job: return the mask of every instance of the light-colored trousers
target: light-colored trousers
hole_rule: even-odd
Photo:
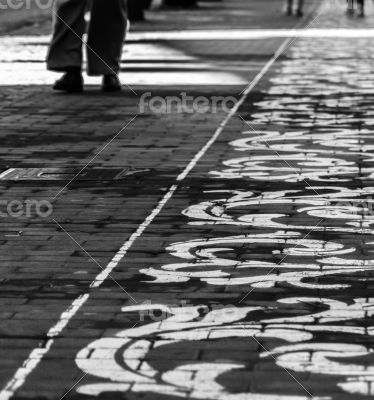
[[[55,5],[53,35],[47,58],[47,66],[49,70],[58,71],[65,71],[72,67],[81,67],[83,55],[82,43],[83,36],[86,31],[85,13],[89,6],[91,17],[88,29],[87,51],[88,75],[105,75],[117,73],[119,70],[123,44],[126,32],[127,16],[126,0],[56,0]]]

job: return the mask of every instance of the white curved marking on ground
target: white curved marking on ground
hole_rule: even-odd
[[[298,191],[265,192],[256,196],[252,192],[240,191],[217,191],[205,192],[209,194],[224,194],[228,197],[202,202],[184,209],[183,214],[193,220],[188,224],[195,225],[207,225],[211,224],[220,225],[252,226],[252,227],[291,230],[361,233],[365,232],[369,234],[374,233],[373,229],[368,229],[374,222],[372,212],[374,201],[370,196],[373,192],[373,188],[369,188],[353,190],[330,187],[329,190],[337,189],[337,194],[302,194]],[[322,219],[339,219],[351,226],[351,221],[357,222],[357,227],[331,226],[320,225],[316,226],[317,220],[311,220],[309,225],[299,225],[276,222],[276,218],[285,220],[290,214],[278,214],[253,212],[252,209],[257,211],[260,206],[288,206],[293,210],[295,206],[301,206],[295,210],[299,213]],[[248,209],[247,214],[244,210],[238,217],[233,215],[236,209]],[[326,189],[322,187],[310,187],[317,192]],[[306,218],[302,218],[303,224]]]
[[[311,325],[300,325],[309,322],[298,317],[268,319],[260,324],[241,322],[245,316],[268,308],[275,310],[283,304],[307,304],[312,308],[319,304],[327,308],[326,311],[308,314],[318,319],[323,315],[340,315],[343,321],[353,317],[347,315],[347,311],[360,311],[358,305],[365,306],[365,299],[358,299],[350,306],[344,303],[321,298],[306,297],[292,299],[286,298],[264,306],[220,309],[210,312],[203,318],[195,320],[200,314],[199,307],[168,308],[164,305],[142,305],[123,308],[123,312],[138,312],[142,313],[156,309],[167,310],[170,316],[166,319],[136,328],[119,331],[115,337],[96,340],[80,351],[76,359],[77,365],[86,373],[101,379],[104,382],[79,386],[78,393],[97,396],[109,391],[127,391],[132,383],[132,392],[154,391],[158,393],[183,397],[192,390],[196,399],[208,399],[227,398],[231,400],[243,400],[243,394],[233,394],[226,391],[224,387],[217,383],[217,378],[223,374],[246,366],[246,362],[185,363],[159,374],[149,361],[144,361],[146,354],[156,349],[189,341],[197,341],[201,343],[201,348],[217,340],[231,338],[242,338],[248,341],[251,337],[283,340],[286,344],[262,353],[260,359],[275,359],[279,366],[297,372],[310,372],[336,375],[336,371],[343,379],[341,387],[354,390],[349,384],[355,377],[365,375],[367,380],[373,377],[374,368],[368,367],[364,370],[358,363],[344,364],[352,357],[366,357],[369,353],[366,347],[358,345],[312,342],[321,332],[344,332],[361,336],[368,334],[365,328],[317,324]],[[271,399],[270,395],[251,392],[251,397],[260,400]],[[282,400],[301,398],[293,395],[282,395],[276,397]],[[201,370],[205,372],[200,379],[192,379],[192,374],[199,374]],[[212,331],[202,342],[201,331]],[[374,304],[374,298],[367,305],[372,308]],[[366,318],[356,314],[355,318]],[[123,365],[117,363],[121,358]]]
[[[315,260],[320,257],[329,257],[353,253],[356,250],[337,243],[298,238],[300,234],[292,232],[279,232],[271,234],[258,234],[229,237],[195,240],[172,244],[166,249],[170,254],[187,261],[164,265],[158,268],[151,267],[140,270],[144,274],[155,279],[149,284],[156,283],[186,282],[193,278],[198,279],[212,285],[246,285],[254,287],[272,287],[278,282],[287,283],[296,287],[327,289],[340,289],[350,286],[343,284],[328,284],[308,283],[307,279],[332,275],[363,272],[371,267],[343,266],[331,269],[326,266],[322,269],[319,264],[304,264],[288,262],[281,263],[271,262],[265,262],[260,260],[252,259],[247,255],[247,259],[239,261],[235,256],[225,257],[225,253],[232,253],[244,246],[248,246],[246,253],[250,252],[254,244],[273,248],[272,254],[281,254],[288,257],[311,257]],[[240,270],[240,276],[236,275]]]
[[[189,174],[194,169],[196,165],[220,136],[229,122],[237,112],[248,96],[274,64],[280,55],[287,47],[292,39],[286,39],[280,46],[273,56],[263,67],[242,93],[241,97],[225,118],[209,140],[192,159],[177,178],[177,182],[182,182]],[[91,284],[90,287],[96,288],[100,286],[110,273],[117,267],[119,263],[125,256],[134,243],[143,233],[163,209],[178,188],[178,184],[173,184],[168,191],[150,214],[125,243],[115,255],[112,260],[105,268],[103,272],[99,274]],[[14,394],[25,382],[27,378],[36,368],[54,343],[53,337],[50,337],[49,347],[40,352],[39,359],[34,363],[33,352],[39,348],[34,349],[23,363],[10,380],[0,392],[0,400],[9,400]],[[75,300],[69,308],[62,313],[55,326],[60,327],[60,330],[56,334],[61,333],[63,329],[76,314],[84,304],[90,296],[89,292]],[[64,320],[65,316],[72,308],[75,310],[70,313],[69,319]],[[65,320],[65,325],[61,323]]]
[[[96,395],[109,391],[128,391],[130,382],[132,392],[152,392],[199,399],[215,399],[241,400],[249,396],[254,400],[274,400],[274,394],[244,393],[230,394],[218,381],[220,375],[242,367],[243,363],[231,359],[210,364],[203,362],[177,366],[158,375],[161,380],[155,381],[154,376],[159,372],[148,362],[144,370],[136,368],[138,359],[156,348],[187,341],[201,341],[202,349],[211,341],[230,338],[271,338],[275,344],[271,350],[262,352],[261,357],[291,371],[330,375],[331,379],[339,377],[337,385],[348,393],[371,395],[374,369],[366,366],[365,359],[372,351],[363,345],[340,342],[333,336],[342,334],[363,338],[374,333],[374,327],[364,328],[347,322],[357,319],[364,322],[367,317],[373,315],[374,299],[350,299],[349,304],[324,297],[286,298],[267,304],[255,305],[244,310],[255,320],[240,322],[245,314],[234,316],[234,309],[229,313],[231,320],[219,312],[208,313],[202,321],[196,321],[198,313],[197,308],[168,310],[174,317],[137,328],[118,332],[123,342],[113,341],[110,352],[105,353],[106,339],[96,341],[79,354],[77,362],[86,373],[102,378],[104,382],[79,387],[80,393]],[[336,99],[316,100],[307,95],[343,93],[350,95],[359,89],[361,93],[372,93],[374,86],[372,82],[352,82],[349,77],[354,67],[349,60],[344,66],[311,58],[300,44],[295,51],[300,60],[291,59],[283,62],[283,74],[273,79],[274,85],[269,95],[281,95],[286,98],[293,94],[305,95],[305,101],[313,105],[304,105],[299,97],[293,105],[279,102],[279,109],[267,99],[257,106],[263,109],[252,116],[256,124],[263,123],[306,128],[317,126],[326,130],[316,134],[288,132],[284,134],[258,132],[256,140],[240,140],[231,143],[235,151],[264,150],[270,155],[230,160],[228,165],[232,170],[215,172],[230,178],[250,178],[267,182],[277,173],[275,180],[286,179],[290,182],[299,182],[305,179],[333,182],[346,182],[360,173],[369,178],[373,176],[373,168],[360,169],[352,162],[345,161],[341,156],[356,155],[363,150],[365,161],[372,159],[373,146],[366,146],[361,142],[369,138],[369,131],[344,131],[352,115],[339,115],[315,110],[316,101],[326,107],[337,107]],[[346,249],[339,244],[305,240],[301,246],[295,246],[300,235],[290,232],[278,232],[266,236],[252,235],[194,240],[172,245],[167,249],[171,254],[187,261],[143,270],[161,282],[186,282],[193,276],[211,284],[228,285],[232,282],[270,287],[276,282],[288,282],[295,286],[322,289],[340,289],[349,287],[350,283],[324,285],[304,283],[306,278],[345,274],[359,281],[359,274],[372,269],[373,261],[347,258],[355,249]],[[292,191],[266,193],[262,198],[256,199],[252,193],[234,192],[233,197],[205,202],[191,207],[184,212],[199,224],[216,223],[232,223],[233,219],[229,211],[239,207],[266,204],[292,204],[301,208],[297,211],[316,217],[342,220],[349,224],[359,224],[358,218],[351,218],[351,212],[357,212],[357,206],[335,205],[339,201],[360,202],[359,197],[373,192],[372,188],[353,190],[332,187],[333,192],[327,195],[305,196]],[[272,262],[252,260],[244,261],[224,253],[232,253],[237,247],[259,243],[270,246],[272,239],[273,253],[279,252],[298,257],[298,263],[286,262],[278,266]],[[123,343],[128,344],[127,339],[136,342],[123,352],[124,363],[129,367],[121,375],[121,367],[111,380],[110,371],[119,368],[111,363],[102,363],[106,356],[117,360]],[[287,153],[281,157],[296,163],[297,171],[279,168],[273,149]],[[277,273],[252,281],[244,275],[246,270],[270,270],[277,266]],[[260,214],[259,227],[284,214]],[[304,400],[309,396],[275,395],[278,400]],[[353,35],[358,34],[335,30],[325,34]],[[252,223],[249,217],[242,215],[236,219],[242,223]],[[336,74],[346,74],[345,86],[336,78]],[[96,358],[87,356],[92,349],[103,356]],[[300,256],[316,258],[309,262],[300,262]],[[328,147],[333,148],[334,157],[326,158]],[[331,342],[320,341],[327,333],[331,335]],[[239,278],[230,279],[230,270],[235,270]],[[124,312],[135,312],[138,307],[124,308]],[[254,317],[266,308],[265,317]],[[342,128],[330,130],[331,123]],[[317,51],[326,52],[326,43]],[[271,142],[269,147],[263,139],[264,135]],[[369,117],[361,125],[373,123]],[[135,374],[137,379],[125,376],[130,373]],[[181,39],[184,33],[173,34]],[[166,310],[166,305],[159,305],[159,309]],[[267,169],[267,161],[274,166]],[[144,312],[146,307],[139,307],[140,312]],[[278,346],[279,340],[287,342]],[[365,30],[366,36],[373,33]],[[208,269],[196,272],[201,267]],[[158,343],[151,349],[151,343]],[[325,395],[324,400],[332,398]]]
[[[315,153],[307,154],[289,154],[280,156],[274,153],[270,155],[235,158],[222,163],[228,168],[221,171],[210,171],[212,177],[224,179],[241,179],[246,178],[261,181],[301,182],[307,180],[323,182],[345,182],[349,181],[348,176],[352,177],[360,173],[361,169],[352,162],[343,159],[316,157]],[[368,175],[374,173],[374,168],[367,170]]]

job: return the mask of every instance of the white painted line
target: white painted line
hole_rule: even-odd
[[[27,378],[36,368],[51,348],[55,339],[63,330],[69,322],[77,313],[89,298],[91,293],[87,292],[76,299],[68,309],[62,313],[57,323],[51,328],[47,334],[48,342],[42,347],[38,347],[33,350],[20,368],[16,372],[12,378],[0,393],[0,400],[9,400],[14,394],[25,382]],[[290,43],[290,39],[287,39],[279,48],[272,58],[262,69],[244,91],[240,99],[224,120],[220,125],[211,138],[193,158],[180,175],[176,178],[177,182],[183,181],[218,138],[230,120],[235,114],[243,103],[249,94],[269,70],[279,56]],[[101,273],[97,275],[95,279],[90,286],[91,289],[100,287],[103,283],[123,259],[136,240],[140,237],[161,211],[177,190],[179,185],[174,183],[160,201],[157,206],[117,252],[113,258]]]
[[[165,31],[135,32],[129,34],[127,38],[128,41],[140,42],[144,41],[148,42],[174,40],[207,40],[211,41],[234,40],[253,40],[296,37],[307,38],[374,38],[374,29],[358,29],[336,28],[309,28],[305,29],[301,28],[299,29],[243,29],[227,30],[223,29],[217,30],[187,30]],[[48,35],[41,35],[32,37],[24,36],[5,36],[1,38],[0,43],[5,45],[10,44],[21,44],[48,45],[51,37]]]
[[[146,86],[147,88],[155,86],[178,86],[183,87],[194,86],[233,86],[238,85],[242,87],[249,81],[236,73],[217,71],[208,71],[200,72],[197,65],[195,71],[188,68],[183,71],[169,71],[169,65],[165,64],[165,71],[149,72],[141,72],[127,71],[125,66],[124,71],[118,74],[121,80],[126,80],[129,85]],[[45,71],[45,66],[41,63],[19,63],[9,64],[0,62],[0,86],[13,86],[34,85],[39,87],[42,85],[50,85],[55,79],[53,72]],[[100,80],[96,77],[90,77],[85,75],[85,84],[87,87],[100,85]],[[24,74],[25,69],[33,73]]]
[[[162,31],[151,32],[133,33],[129,35],[128,40],[133,41],[157,41],[172,40],[176,41],[181,40],[195,40],[199,41],[204,40],[214,41],[231,40],[254,40],[297,37],[302,38],[370,38],[374,37],[374,29],[338,29],[309,28],[305,29],[247,29],[225,30],[197,30],[175,31],[162,32]]]
[[[123,259],[138,237],[140,237],[161,211],[166,204],[174,194],[177,189],[178,189],[178,185],[173,184],[169,189],[157,206],[145,220],[130,237],[124,244],[110,262],[104,270],[96,277],[95,281],[91,283],[90,288],[98,288],[108,277]]]
[[[61,334],[63,330],[69,322],[77,313],[90,297],[90,291],[76,299],[69,308],[62,313],[58,321],[48,332],[46,336],[48,340],[44,346],[33,349],[28,357],[0,393],[0,400],[9,400],[14,394],[25,382],[27,378],[36,368],[51,348],[54,342],[55,338]],[[157,206],[141,225],[137,229],[120,249],[102,272],[96,276],[95,280],[91,283],[90,288],[99,288],[125,256],[137,238],[140,237],[145,230],[162,210],[164,206],[177,190],[178,186],[173,184]]]
[[[249,94],[253,90],[279,57],[285,50],[293,39],[294,37],[286,39],[278,49],[270,60],[266,64],[262,69],[250,83],[241,94],[241,97],[224,120],[220,125],[212,137],[198,153],[194,157],[181,174],[177,177],[177,181],[183,181],[199,161],[205,154],[210,147],[211,147],[221,134],[224,129],[233,116],[237,113],[239,109],[246,99]]]
[[[54,338],[60,334],[70,321],[89,298],[89,293],[79,296],[61,315],[57,323],[52,327],[51,327],[46,336],[48,339],[46,343],[43,343],[43,347],[38,347],[32,350],[27,359],[23,363],[21,367],[17,370],[12,379],[11,379],[0,393],[0,400],[7,400],[11,398],[15,392],[17,390],[23,385],[30,374],[39,364],[51,348],[54,342]]]
[[[11,168],[9,169],[8,169],[2,173],[0,175],[0,179],[3,179],[8,175],[16,170],[15,168]]]

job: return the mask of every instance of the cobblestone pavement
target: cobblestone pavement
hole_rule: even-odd
[[[0,64],[9,71],[34,64],[28,87],[19,85],[10,74],[2,74],[0,122],[2,169],[0,176],[2,214],[0,219],[1,249],[0,399],[53,399],[240,400],[369,399],[374,393],[372,267],[373,238],[373,109],[374,97],[372,15],[365,20],[344,17],[344,2],[324,3],[317,11],[317,37],[303,36],[287,47],[284,38],[253,40],[160,40],[141,39],[140,28],[134,30],[139,37],[128,45],[127,56],[137,61],[152,54],[147,73],[154,73],[154,87],[144,88],[138,65],[124,73],[134,91],[112,96],[100,94],[93,85],[84,96],[51,95],[48,88],[35,83],[43,75],[40,60],[46,41],[45,36],[14,36],[1,39],[1,46],[20,45],[18,65],[15,51]],[[194,96],[234,95],[242,99],[228,116],[224,112],[155,114],[148,109],[139,116],[138,97],[149,89],[160,97],[185,91]],[[249,16],[253,3],[226,0],[208,15],[222,17],[224,7],[232,10],[225,29],[239,27],[244,13],[257,29],[259,15]],[[275,7],[269,17],[261,16],[265,29],[290,28],[290,19],[274,18]],[[52,215],[46,210],[23,212],[29,200],[53,203]],[[193,78],[185,68],[165,85],[167,74],[192,56]],[[16,199],[18,216],[4,216],[4,206]],[[161,78],[157,73],[158,61],[169,56]],[[271,56],[280,46],[288,49],[276,62]],[[256,80],[239,96],[244,81]],[[191,85],[196,76],[205,81],[205,85]],[[307,24],[315,14],[309,15],[300,23]]]

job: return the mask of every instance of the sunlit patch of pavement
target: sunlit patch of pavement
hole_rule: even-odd
[[[219,70],[215,65],[161,43],[143,43],[137,42],[126,44],[124,53],[121,71],[119,75],[124,84],[131,86],[141,85],[168,86],[210,85],[214,86],[227,85],[243,85],[247,82],[243,74],[230,71]],[[49,40],[49,36],[19,37],[4,37],[0,39],[0,85],[50,85],[56,78],[56,74],[46,70],[45,61]],[[86,85],[97,85],[100,80],[96,77],[86,77]]]

